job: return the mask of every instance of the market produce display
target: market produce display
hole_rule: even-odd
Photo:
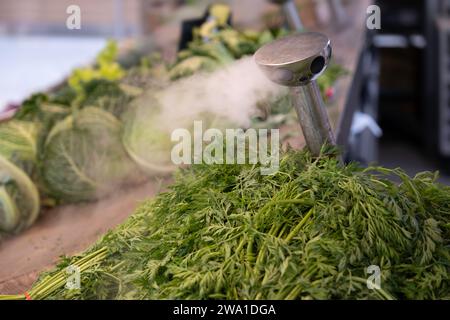
[[[213,5],[206,23],[193,30],[193,41],[178,53],[176,62],[168,64],[155,55],[142,58],[140,64],[126,69],[117,62],[118,49],[114,42],[109,42],[93,65],[75,70],[65,83],[50,93],[38,93],[27,99],[11,121],[0,123],[0,235],[18,232],[30,226],[37,218],[42,207],[99,200],[128,185],[134,185],[151,178],[174,174],[174,181],[166,191],[146,201],[123,223],[103,236],[85,252],[72,257],[64,257],[54,269],[41,274],[35,283],[24,295],[0,295],[0,299],[188,299],[248,300],[337,299],[450,299],[450,187],[439,185],[437,173],[420,173],[411,178],[403,170],[378,167],[361,168],[357,163],[343,164],[337,151],[333,147],[323,146],[319,157],[312,156],[308,150],[284,149],[280,157],[279,170],[269,175],[262,175],[260,164],[197,164],[177,168],[171,160],[171,132],[181,127],[192,136],[194,120],[201,120],[204,128],[277,128],[295,118],[287,88],[273,90],[251,74],[258,67],[248,58],[261,46],[287,34],[283,29],[258,32],[236,30],[229,25],[230,9],[225,5]],[[332,102],[335,81],[346,72],[333,62],[317,82],[326,102]],[[67,267],[79,267],[81,284],[79,289],[67,290]],[[368,288],[369,269],[374,266],[380,269],[381,287],[374,290]]]
[[[86,201],[97,199],[107,193],[107,186],[125,182],[137,176],[132,173],[138,169],[127,155],[121,143],[122,124],[118,119],[129,101],[140,92],[129,85],[117,82],[125,75],[125,71],[116,63],[117,47],[114,42],[109,42],[105,49],[100,53],[94,66],[75,70],[68,83],[50,94],[39,93],[35,94],[25,101],[12,120],[0,123],[0,234],[20,231],[30,226],[38,216],[43,197],[45,204],[51,204]]]
[[[0,124],[0,154],[9,164],[0,166],[1,172],[10,172],[13,165],[15,173],[21,172],[19,182],[11,183],[17,179],[17,174],[3,174],[2,185],[2,205],[8,213],[3,215],[4,227],[0,227],[0,232],[18,230],[30,225],[36,217],[35,208],[41,205],[50,206],[96,200],[105,196],[120,186],[140,182],[145,175],[149,177],[171,174],[175,168],[170,159],[171,139],[167,124],[159,118],[160,104],[154,97],[161,94],[177,96],[173,84],[187,79],[195,74],[210,73],[235,62],[244,56],[253,54],[261,45],[285,34],[284,29],[259,32],[236,30],[227,24],[228,8],[220,5],[212,7],[211,12],[216,18],[214,27],[209,20],[199,28],[193,30],[194,38],[186,50],[180,51],[176,62],[169,65],[154,55],[143,58],[140,65],[125,69],[117,63],[118,48],[116,42],[110,41],[91,66],[76,69],[64,84],[49,93],[36,93],[25,101],[12,120]],[[255,105],[256,115],[247,124],[256,127],[277,127],[290,117],[295,117],[288,106],[289,101],[282,90],[279,97],[261,98]],[[191,126],[194,118],[216,128],[237,127],[224,115],[218,115],[204,107],[195,114],[190,114],[182,125]],[[29,191],[32,213],[22,212],[18,203],[18,192],[10,193],[19,186]],[[343,71],[340,69],[323,77],[325,86],[330,86]],[[17,220],[19,216],[32,218],[21,224]],[[18,222],[21,228],[12,227]],[[36,189],[40,193],[36,201]]]
[[[450,226],[448,222],[450,207],[450,188],[437,184],[435,174],[421,173],[410,179],[401,169],[392,170],[378,167],[361,168],[354,164],[343,166],[336,159],[333,151],[324,149],[321,157],[313,159],[307,151],[289,151],[281,157],[279,173],[269,176],[261,176],[258,166],[244,165],[195,165],[180,172],[170,190],[145,203],[122,225],[107,234],[96,244],[80,256],[64,259],[54,271],[44,274],[29,292],[31,299],[354,299],[450,299]],[[81,278],[81,290],[65,290],[61,276],[68,265],[78,265],[84,269]],[[381,290],[368,290],[366,268],[377,264],[381,270]],[[401,179],[399,184],[391,182],[392,176]],[[7,296],[19,299],[25,296]]]

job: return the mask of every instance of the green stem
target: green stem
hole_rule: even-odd
[[[304,216],[297,226],[292,230],[286,238],[285,240],[286,242],[290,242],[292,239],[299,231],[307,221],[312,214],[313,214],[314,208],[311,208],[308,213]]]
[[[289,294],[285,297],[285,300],[294,300],[298,295],[301,291],[302,288],[301,285],[297,285],[297,286],[293,288]]]
[[[45,279],[31,290],[29,294],[32,299],[44,299],[54,292],[62,287],[66,282],[65,270],[61,270],[54,275]],[[77,261],[72,263],[80,268],[80,272],[83,272],[92,266],[96,264],[105,258],[107,255],[108,248],[104,247],[91,253]]]
[[[299,199],[287,199],[283,200],[272,200],[268,202],[256,213],[255,218],[257,218],[263,213],[270,207],[277,204],[296,204],[313,205],[313,203],[311,200]]]
[[[255,259],[253,252],[254,236],[252,235],[249,240],[247,246],[247,250],[246,255],[247,253],[247,259],[249,263],[251,263],[256,260]]]
[[[375,290],[380,293],[382,297],[388,300],[396,300],[394,297],[384,290],[380,288]],[[362,283],[367,284],[367,279],[362,278],[353,276],[350,276],[352,280],[358,281],[358,282]]]

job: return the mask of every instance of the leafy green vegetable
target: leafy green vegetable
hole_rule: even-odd
[[[179,52],[177,62],[169,68],[169,75],[172,80],[191,75],[199,71],[212,71],[247,55],[253,54],[261,45],[285,34],[280,31],[266,31],[261,33],[248,31],[241,32],[228,26],[224,27],[208,34],[207,41],[205,41],[205,37],[200,35],[196,29],[193,33],[195,39],[189,44],[188,48]]]
[[[191,75],[201,70],[204,71],[212,71],[218,67],[219,63],[209,57],[201,56],[193,56],[185,59],[181,61],[175,66],[170,70],[169,74],[171,79],[174,80]]]
[[[55,270],[43,275],[30,292],[36,292],[36,298],[101,299],[392,299],[450,299],[450,231],[448,224],[450,209],[450,188],[436,183],[436,174],[422,173],[411,179],[400,169],[391,170],[376,167],[363,169],[354,164],[343,166],[324,150],[324,154],[319,158],[312,158],[309,153],[289,151],[280,159],[280,172],[270,176],[261,176],[258,166],[242,165],[195,165],[179,174],[169,191],[142,205],[127,222],[104,236],[99,242],[80,257],[68,258]],[[74,291],[65,290],[60,279],[64,266],[81,261],[93,260],[91,268],[82,274],[81,290]],[[381,290],[369,290],[366,285],[366,268],[371,265],[378,265],[381,270]],[[399,185],[388,180],[392,175],[402,180]],[[105,249],[108,254],[99,257]],[[52,290],[41,291],[44,287]]]
[[[38,94],[34,94],[29,98],[23,102],[21,106],[18,110],[15,115],[15,118],[21,120],[32,120],[36,119],[40,112],[41,111],[40,107],[41,103],[46,102],[48,101],[48,97],[46,94],[42,93],[36,93]]]
[[[0,124],[0,155],[1,155],[18,165],[28,173],[31,174],[36,164],[37,158],[37,146],[39,130],[38,124],[33,122],[16,120],[12,120]]]
[[[160,119],[160,111],[156,99],[150,95],[145,95],[141,98],[145,103],[141,104],[137,101],[125,116],[122,143],[127,152],[140,168],[148,174],[163,175],[171,174],[176,168],[172,162],[170,156],[170,152],[172,145],[170,132]]]
[[[101,79],[113,81],[121,79],[125,74],[125,72],[116,61],[118,50],[116,41],[109,41],[106,46],[97,57],[96,62],[96,66],[83,68],[74,69],[73,73],[68,80],[69,85],[78,93],[83,91],[83,84],[97,79]]]
[[[136,177],[135,166],[126,154],[120,140],[122,126],[118,119],[111,114],[98,108],[92,107],[87,107],[67,117],[53,127],[46,139],[41,162],[41,176],[49,194],[57,199],[67,202],[89,201],[103,196],[115,188],[131,180]]]
[[[37,144],[39,127],[36,123],[16,120],[0,123],[0,232],[17,232],[29,226],[34,222],[38,215],[40,202],[38,192],[30,177],[35,175],[37,160]]]
[[[38,191],[36,187],[25,172],[15,165],[2,155],[0,155],[0,232],[18,232],[28,227],[35,221],[38,216],[40,208],[40,201]]]
[[[23,103],[21,107],[15,115],[13,121],[17,121],[29,123],[33,123],[34,126],[39,128],[36,140],[36,155],[38,159],[41,155],[42,145],[44,144],[47,134],[55,124],[63,119],[70,114],[71,110],[70,106],[56,103],[46,94],[39,93],[33,95]]]
[[[98,80],[93,80],[83,85],[85,94],[84,99],[80,100],[81,108],[94,106],[111,113],[117,117],[120,117],[125,112],[128,105],[134,96],[138,95],[142,92],[137,87],[135,92],[131,92],[130,88],[131,86],[124,87],[119,83],[103,79],[96,79]],[[124,90],[128,89],[128,91]]]

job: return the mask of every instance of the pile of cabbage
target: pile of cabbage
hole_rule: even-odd
[[[37,218],[42,206],[52,206],[58,204],[95,200],[105,196],[114,188],[137,178],[137,167],[127,154],[121,142],[122,124],[120,117],[126,106],[137,93],[125,86],[121,86],[120,80],[124,78],[125,72],[116,61],[117,45],[111,41],[98,57],[95,66],[75,70],[68,80],[68,84],[50,94],[37,93],[25,101],[12,120],[0,123],[0,233],[16,233],[32,225]]]

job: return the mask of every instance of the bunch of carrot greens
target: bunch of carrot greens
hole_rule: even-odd
[[[170,190],[145,203],[122,225],[107,234],[95,245],[81,256],[96,259],[90,268],[81,273],[81,290],[66,290],[60,281],[60,275],[68,265],[77,263],[80,257],[65,259],[55,270],[43,275],[30,292],[41,288],[44,284],[53,289],[35,297],[57,299],[196,299],[450,299],[450,222],[450,188],[437,184],[435,174],[423,173],[411,178],[399,169],[393,170],[375,167],[363,169],[354,164],[343,166],[325,151],[322,157],[314,158],[306,151],[287,151],[280,160],[280,170],[271,176],[262,176],[257,165],[195,165],[179,172]],[[381,271],[381,286],[379,290],[370,290],[367,286],[367,267],[377,265]],[[393,175],[400,179],[401,183],[392,182]],[[51,285],[52,279],[60,285]],[[102,252],[100,259],[95,253]]]

